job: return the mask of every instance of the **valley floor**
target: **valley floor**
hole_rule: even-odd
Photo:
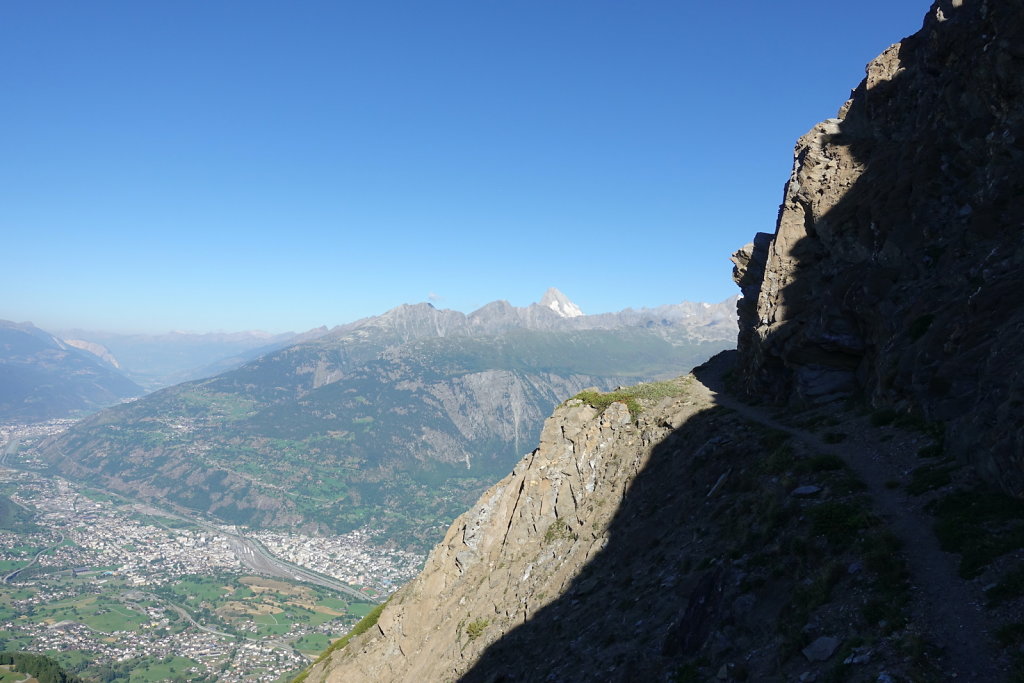
[[[30,469],[10,469],[25,464],[16,460],[17,445],[68,426],[63,423],[7,427],[0,442],[0,503],[0,592],[0,649],[46,653],[67,668],[95,680],[144,681],[176,680],[239,681],[285,681],[374,607],[379,597],[414,574],[422,558],[409,553],[375,547],[372,534],[362,531],[320,540],[288,533],[245,533],[233,526],[219,526],[140,504]]]

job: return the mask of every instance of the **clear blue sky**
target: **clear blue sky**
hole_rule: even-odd
[[[496,0],[344,2],[11,0],[0,4],[0,231],[3,247],[0,318],[32,321],[43,328],[81,327],[122,331],[297,330],[336,324],[433,297],[438,306],[468,311],[497,298],[526,306],[553,285],[592,313],[691,300],[718,301],[734,293],[727,256],[759,231],[771,231],[797,137],[838,109],[872,57],[921,26],[927,0],[866,0],[852,4],[817,0],[747,1]]]

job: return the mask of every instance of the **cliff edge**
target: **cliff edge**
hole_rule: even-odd
[[[1014,495],[1024,494],[1024,339],[1024,311],[1019,294],[1024,285],[1024,4],[1019,0],[941,0],[932,5],[921,31],[886,50],[867,66],[867,75],[835,118],[819,124],[799,140],[774,236],[762,234],[735,255],[735,279],[745,294],[739,306],[741,375],[747,395],[769,401],[807,404],[861,394],[874,405],[912,414],[944,427],[948,451],[971,461],[986,478]]]

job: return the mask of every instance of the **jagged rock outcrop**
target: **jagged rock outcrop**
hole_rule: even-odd
[[[120,364],[107,348],[100,344],[83,340],[75,339],[63,339],[64,343],[76,348],[86,351],[99,358],[116,369],[121,369]]]
[[[741,380],[750,395],[782,402],[817,402],[862,393],[873,405],[909,412],[946,427],[947,446],[958,455],[971,458],[985,476],[1015,494],[1024,494],[1024,314],[1020,296],[1024,277],[1024,1],[941,0],[932,4],[921,31],[886,50],[867,66],[867,75],[835,118],[819,124],[799,140],[774,236],[766,251],[746,247],[735,256],[737,282],[745,292],[740,311]]]
[[[446,681],[467,675],[478,681],[500,673],[505,663],[486,667],[483,673],[467,674],[491,645],[566,595],[592,599],[608,588],[598,571],[588,575],[584,568],[609,547],[615,523],[638,473],[650,465],[653,452],[674,429],[708,408],[711,400],[702,386],[686,379],[675,380],[681,395],[665,399],[635,421],[624,403],[613,403],[603,412],[574,399],[545,422],[538,449],[523,459],[510,474],[484,494],[475,507],[455,521],[440,544],[433,550],[420,576],[393,596],[374,629],[310,673],[311,680],[342,681]],[[534,652],[535,665],[550,670],[558,680],[578,679],[573,663],[590,650],[598,650],[598,636],[589,644],[586,620],[566,626],[565,656],[551,662]],[[659,654],[678,605],[666,599],[663,614],[650,614],[653,632],[661,633],[647,645]],[[712,438],[712,427],[694,429],[678,448],[689,453],[728,442],[729,438]],[[665,590],[673,590],[678,573],[675,567],[652,568],[646,582],[665,580]],[[586,655],[590,672],[609,665],[622,648],[605,647],[606,655]],[[650,528],[646,538],[636,537],[644,545],[660,537],[669,548],[679,530]],[[622,579],[635,569],[624,561]]]

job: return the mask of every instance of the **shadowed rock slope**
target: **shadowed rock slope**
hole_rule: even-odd
[[[723,408],[705,384],[692,377],[568,401],[545,423],[539,447],[453,524],[417,579],[393,595],[373,625],[322,658],[306,675],[306,681],[551,681],[844,680],[940,680],[954,673],[964,681],[993,681],[1000,655],[992,655],[990,616],[979,613],[980,587],[958,580],[951,557],[940,551],[926,521],[895,525],[889,514],[907,504],[906,495],[880,484],[870,487],[817,437],[802,431],[774,429],[758,408],[749,413]],[[921,434],[877,431],[871,446],[887,456],[929,442]],[[721,357],[714,368],[699,373],[722,377]],[[870,473],[872,480],[886,480],[885,467]]]
[[[972,461],[986,477],[1014,495],[1024,494],[1024,314],[1020,294],[1024,278],[1024,1],[944,0],[933,5],[920,32],[891,47],[867,66],[867,76],[835,118],[822,122],[797,142],[793,174],[787,185],[775,236],[763,235],[735,255],[736,278],[746,296],[740,305],[743,376],[749,396],[781,402],[814,402],[863,393],[877,407],[890,407],[944,426],[949,451]]]

